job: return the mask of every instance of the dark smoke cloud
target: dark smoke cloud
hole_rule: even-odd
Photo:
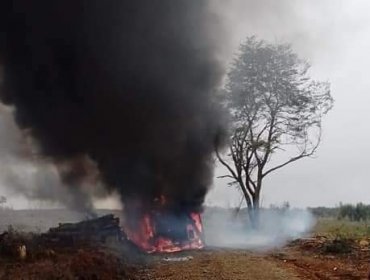
[[[0,50],[1,60],[5,67],[1,98],[6,105],[15,105],[15,117],[18,125],[36,139],[41,155],[54,162],[65,185],[76,189],[89,182],[102,182],[109,191],[118,190],[123,200],[139,197],[149,201],[161,194],[166,195],[173,207],[194,209],[200,207],[211,182],[213,165],[212,156],[215,140],[221,132],[218,113],[212,106],[211,97],[220,80],[222,73],[217,57],[221,51],[217,38],[222,38],[219,19],[210,12],[207,1],[189,0],[123,0],[109,1],[93,0],[53,1],[5,0],[0,3]]]
[[[99,182],[93,180],[97,171],[92,161],[87,158],[82,158],[79,163],[83,162],[91,170],[87,180],[77,188],[72,185],[62,185],[59,173],[55,165],[45,160],[40,160],[35,145],[32,145],[32,140],[28,137],[27,133],[21,131],[17,126],[14,120],[12,112],[15,110],[0,103],[0,190],[2,194],[7,196],[20,195],[30,200],[39,202],[51,206],[59,206],[64,205],[71,209],[91,215],[95,214],[94,213],[91,197],[101,198],[105,197],[107,193]],[[66,165],[62,167],[67,170],[72,166]]]

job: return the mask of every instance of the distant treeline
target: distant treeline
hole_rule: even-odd
[[[344,204],[340,203],[338,207],[331,207],[333,208],[326,207],[322,207],[308,208],[316,217],[333,218],[342,219],[346,219],[352,221],[365,221],[370,220],[370,206],[362,203],[352,204]]]

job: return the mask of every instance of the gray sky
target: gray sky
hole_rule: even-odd
[[[370,64],[370,1],[366,0],[278,0],[214,0],[215,7],[222,15],[231,36],[230,45],[226,41],[226,58],[230,59],[240,42],[248,35],[254,35],[275,42],[289,42],[300,56],[309,60],[312,65],[312,76],[317,79],[330,81],[335,104],[333,109],[324,120],[322,143],[314,159],[305,159],[280,170],[266,179],[262,197],[262,202],[265,207],[272,203],[277,204],[288,201],[295,207],[326,205],[332,206],[341,202],[359,202],[370,203],[370,188],[368,184],[370,144],[370,111],[366,108],[370,102],[370,78],[367,71]],[[207,204],[228,206],[238,204],[240,196],[237,190],[226,187],[225,180],[215,179],[214,187],[207,197]],[[13,197],[10,201],[11,205],[17,208],[44,206],[39,202],[31,202],[23,198]],[[12,141],[13,137],[18,137],[10,123],[9,134],[0,141]],[[0,120],[0,126],[9,126],[10,119]],[[0,166],[0,172],[7,173],[5,166],[6,158]],[[109,201],[99,205],[106,207],[119,204]],[[6,145],[0,144],[0,155],[6,153],[2,147]],[[0,187],[0,191],[7,195],[11,194]],[[216,174],[223,174],[222,168],[218,168]]]
[[[370,137],[370,112],[368,108],[370,101],[370,81],[368,70],[370,63],[370,0],[342,1],[337,0],[303,1],[284,0],[234,1],[223,1],[223,8],[233,36],[232,44],[235,50],[242,39],[254,34],[261,38],[276,42],[289,42],[300,56],[309,60],[312,65],[312,76],[318,79],[331,81],[332,96],[335,100],[334,107],[324,120],[322,143],[314,159],[304,159],[280,170],[266,179],[262,197],[262,202],[265,207],[272,203],[278,204],[288,200],[292,205],[302,207],[306,206],[333,205],[343,202],[359,202],[370,203],[369,171]],[[220,201],[224,205],[233,205],[239,201],[239,193],[234,189],[225,187],[225,181],[215,178],[215,186],[206,199],[209,205]],[[219,167],[217,174],[224,173]]]

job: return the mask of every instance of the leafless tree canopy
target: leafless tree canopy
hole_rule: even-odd
[[[283,44],[271,44],[250,36],[240,47],[240,51],[233,63],[228,75],[228,81],[223,97],[223,102],[230,113],[231,121],[231,128],[229,142],[229,155],[223,156],[216,150],[217,157],[230,173],[224,176],[232,179],[232,184],[237,184],[240,188],[250,210],[258,209],[263,178],[269,174],[291,163],[314,154],[320,142],[322,117],[332,108],[333,100],[330,94],[330,86],[328,82],[320,82],[312,80],[308,75],[310,65],[295,54],[289,45]],[[270,161],[274,154],[279,151],[284,151],[288,146],[292,146],[296,154],[284,161],[273,166]]]

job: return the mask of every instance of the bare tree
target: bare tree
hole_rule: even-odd
[[[271,173],[300,159],[312,156],[318,148],[321,137],[321,127],[322,117],[332,108],[333,100],[330,94],[330,86],[328,82],[318,82],[311,79],[308,75],[310,65],[295,54],[289,45],[283,44],[271,44],[250,36],[240,47],[240,51],[233,63],[228,74],[228,80],[223,97],[223,101],[231,115],[231,128],[229,142],[229,153],[221,156],[220,151],[216,151],[217,157],[230,173],[222,177],[232,178],[231,184],[236,184],[242,192],[248,207],[251,219],[255,221],[257,211],[260,206],[260,195],[264,178]],[[290,155],[286,160],[272,165],[271,158],[280,151]]]

